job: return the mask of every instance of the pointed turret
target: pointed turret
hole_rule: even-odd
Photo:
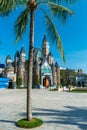
[[[45,35],[42,42],[42,53],[46,58],[49,53],[49,43],[46,37],[46,35]]]
[[[58,70],[59,67],[58,62],[56,62],[55,65],[55,66]]]
[[[25,61],[26,53],[24,47],[22,47],[20,51],[20,58],[24,63]]]
[[[6,58],[6,66],[8,63],[12,63],[12,60],[10,55],[9,54]]]
[[[17,62],[18,62],[20,58],[20,55],[18,50],[17,50],[14,57],[16,63]]]

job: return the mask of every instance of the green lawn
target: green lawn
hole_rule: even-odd
[[[83,93],[87,93],[87,88],[77,88],[70,91],[71,92],[76,92]]]

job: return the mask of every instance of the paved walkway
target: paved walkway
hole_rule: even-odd
[[[87,130],[87,93],[76,93],[60,92],[54,91],[56,92],[51,92],[47,90],[43,90],[39,89],[40,90],[34,90],[32,91],[32,95],[33,105],[32,103],[33,109],[33,116],[40,118],[44,121],[43,125],[37,128],[32,129],[35,130]],[[18,119],[25,118],[26,116],[26,90],[6,89],[2,90],[0,90],[0,130],[26,130],[22,128],[18,128],[15,124]]]

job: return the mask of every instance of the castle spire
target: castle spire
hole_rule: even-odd
[[[46,35],[45,35],[42,42],[42,53],[46,58],[48,56],[49,52],[49,43],[46,37]]]

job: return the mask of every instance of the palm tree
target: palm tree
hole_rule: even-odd
[[[73,0],[41,0],[0,0],[0,15],[5,16],[3,15],[7,15],[13,10],[17,8],[15,7],[23,6],[23,10],[17,19],[15,24],[16,34],[16,41],[17,43],[19,39],[22,38],[22,35],[26,29],[29,20],[30,22],[30,39],[29,48],[28,61],[28,65],[27,82],[27,119],[28,121],[32,120],[32,94],[32,77],[33,59],[34,41],[34,15],[36,10],[39,10],[43,12],[46,20],[46,26],[48,35],[51,39],[56,45],[59,51],[61,56],[62,56],[63,60],[65,60],[64,56],[64,52],[62,44],[59,33],[58,32],[52,20],[52,19],[56,17],[61,19],[63,22],[66,21],[67,16],[72,16],[74,13],[69,9],[61,5],[63,1],[65,1],[67,3],[71,3],[76,0]],[[48,7],[49,7],[49,11],[48,13],[46,8],[47,8]],[[45,7],[46,5],[47,7]]]

